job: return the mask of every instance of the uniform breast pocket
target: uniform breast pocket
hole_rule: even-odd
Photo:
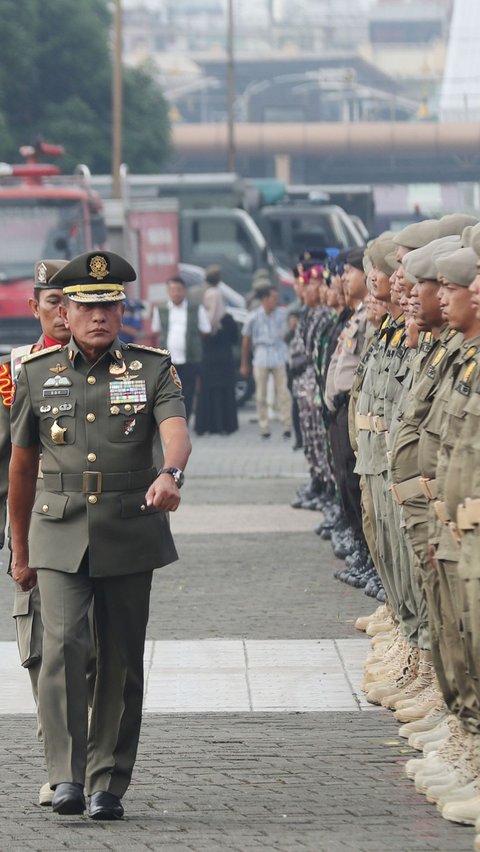
[[[146,407],[140,411],[129,410],[125,411],[125,407],[113,406],[116,410],[114,413],[110,412],[108,423],[109,437],[112,442],[117,442],[124,443],[145,441],[150,435],[152,427],[152,420],[150,412]]]
[[[75,443],[75,426],[76,422],[75,417],[75,401],[65,403],[61,403],[52,406],[43,404],[40,408],[40,426],[41,434],[45,437],[47,444],[64,445],[71,445]]]

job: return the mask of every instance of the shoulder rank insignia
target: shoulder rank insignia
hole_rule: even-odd
[[[35,359],[60,350],[65,348],[58,344],[51,347],[45,348],[22,357],[21,362],[23,364]]]
[[[143,351],[148,351],[165,356],[170,356],[170,351],[165,349],[157,348],[135,343],[129,343],[128,346],[129,349],[139,349]]]

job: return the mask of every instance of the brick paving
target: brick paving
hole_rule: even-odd
[[[145,718],[133,784],[125,797],[126,819],[120,824],[93,823],[86,817],[59,817],[35,805],[38,788],[46,780],[42,750],[36,740],[33,716],[0,716],[0,851],[147,852],[249,852],[254,850],[292,852],[466,852],[473,847],[473,829],[448,824],[404,776],[403,763],[412,753],[388,710],[362,712],[149,714]],[[333,580],[334,561],[329,546],[312,533],[319,516],[312,512],[312,532],[229,532],[178,534],[181,561],[156,575],[149,632],[150,639],[359,639],[352,622],[358,614],[372,611],[375,605],[361,593]],[[193,506],[254,504],[274,506],[289,500],[305,473],[304,461],[283,442],[278,423],[270,442],[260,442],[250,409],[242,413],[241,432],[226,439],[196,438],[184,500]],[[13,639],[10,580],[0,575],[0,640]]]

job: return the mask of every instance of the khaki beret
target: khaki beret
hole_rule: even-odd
[[[34,289],[63,289],[63,283],[51,283],[51,278],[64,267],[67,265],[68,261],[59,259],[44,259],[36,261],[34,268]]]
[[[463,230],[461,236],[461,243],[462,247],[467,247],[471,245],[472,233],[476,226],[468,225]]]
[[[393,257],[396,249],[396,244],[392,238],[381,235],[368,246],[366,252],[373,266],[374,266],[385,274],[389,276],[396,270],[397,264]]]
[[[469,235],[470,239],[469,240],[469,244],[474,250],[478,257],[480,257],[480,223],[479,225],[474,226],[471,231]]]
[[[439,229],[438,236],[440,237],[452,235],[461,235],[464,229],[468,226],[477,224],[479,220],[473,216],[461,213],[443,215],[439,221]]]
[[[436,263],[438,274],[443,276],[449,283],[466,288],[472,283],[477,274],[477,265],[478,257],[475,252],[471,247],[464,247],[457,250],[450,254],[442,256],[436,259]]]
[[[440,236],[438,232],[439,224],[439,220],[435,219],[426,219],[419,222],[412,223],[408,225],[395,235],[394,241],[397,246],[402,246],[413,250],[422,247]]]
[[[402,261],[407,278],[415,282],[419,279],[433,281],[437,281],[437,268],[435,262],[436,258],[440,257],[445,254],[450,254],[460,247],[460,236],[452,236],[435,240],[420,248],[411,251],[406,254]]]

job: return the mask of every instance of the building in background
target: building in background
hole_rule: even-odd
[[[479,45],[480,23],[480,3],[469,0],[456,0],[451,24],[446,63],[441,91],[440,106],[440,117],[441,121],[471,122],[480,120],[480,54]]]

